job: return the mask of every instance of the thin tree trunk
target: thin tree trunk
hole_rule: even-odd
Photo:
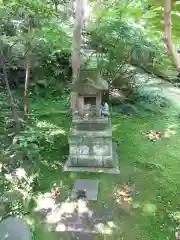
[[[74,29],[73,33],[72,50],[72,69],[73,73],[72,80],[73,83],[77,81],[78,79],[80,69],[81,61],[80,51],[81,45],[81,35],[83,26],[84,12],[84,5],[85,1],[83,0],[76,0],[76,9],[75,14]],[[73,92],[71,94],[71,98],[70,102],[71,108],[72,111],[76,109],[77,94]]]
[[[29,81],[30,67],[30,63],[29,59],[27,59],[26,64],[26,72],[25,79],[24,94],[24,117],[23,115],[24,121],[26,121],[28,120],[28,89]]]
[[[173,44],[172,35],[171,24],[172,26],[171,17],[171,0],[164,0],[164,39],[166,46],[170,53],[173,57],[176,63],[177,71],[180,72],[180,57],[174,45]]]
[[[58,12],[58,2],[55,1],[54,3],[55,7],[55,11]]]
[[[11,105],[12,114],[12,118],[14,122],[15,126],[15,131],[17,134],[20,130],[20,123],[18,117],[17,111],[17,107],[14,101],[13,95],[11,90],[10,87],[7,73],[5,61],[4,63],[4,58],[5,57],[1,56],[1,62],[3,70],[4,79],[8,95],[10,105]]]

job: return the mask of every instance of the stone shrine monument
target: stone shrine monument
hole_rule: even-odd
[[[96,69],[89,69],[85,70],[81,70],[79,76],[79,80],[72,84],[71,87],[72,91],[76,92],[77,96],[76,111],[72,115],[72,125],[70,129],[69,136],[69,156],[64,168],[65,171],[83,172],[83,171],[92,172],[119,173],[118,162],[117,156],[114,144],[112,142],[112,132],[111,121],[109,117],[102,114],[102,98],[103,92],[108,91],[108,83],[101,78],[100,72]]]

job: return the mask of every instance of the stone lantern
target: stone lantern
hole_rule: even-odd
[[[79,80],[75,83],[71,85],[71,90],[77,93],[77,97],[76,110],[73,114],[72,119],[72,125],[70,129],[69,136],[69,156],[64,168],[65,171],[73,171],[77,172],[79,171],[96,172],[119,173],[118,165],[117,156],[114,146],[112,142],[112,132],[111,121],[109,117],[102,116],[101,111],[101,107],[102,95],[104,91],[108,91],[108,83],[101,78],[100,72],[96,69],[90,69],[86,70],[81,70],[80,73]]]

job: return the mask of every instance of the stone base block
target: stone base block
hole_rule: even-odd
[[[68,158],[64,166],[64,171],[71,172],[94,172],[114,174],[120,174],[119,165],[119,159],[116,150],[116,144],[113,143],[113,155],[112,160],[114,164],[115,167],[95,167],[91,166],[87,167],[79,166],[72,166],[70,159],[71,158]]]
[[[111,168],[116,167],[116,163],[112,160],[113,158],[112,156],[106,157],[107,156],[102,157],[104,156],[97,157],[95,156],[91,156],[85,157],[87,156],[81,157],[83,156],[76,157],[78,156],[71,156],[73,155],[69,156],[69,168],[70,166],[74,167],[78,166],[79,167],[98,167]]]

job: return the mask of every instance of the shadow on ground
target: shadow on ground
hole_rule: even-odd
[[[173,239],[175,224],[171,219],[169,215],[177,210],[178,195],[179,159],[178,147],[180,143],[178,137],[174,136],[155,143],[150,142],[143,138],[141,131],[145,132],[152,128],[162,129],[162,131],[167,131],[167,122],[155,116],[137,117],[113,117],[113,139],[118,142],[118,152],[120,156],[121,175],[111,175],[91,173],[68,173],[62,171],[62,167],[67,158],[68,152],[68,132],[71,120],[67,115],[63,114],[49,116],[37,117],[32,120],[32,126],[35,131],[44,136],[39,141],[41,158],[35,162],[33,166],[28,163],[18,167],[19,170],[6,175],[12,185],[11,189],[15,190],[18,194],[14,206],[13,214],[24,214],[31,227],[35,239],[39,240],[74,239],[118,239],[144,239],[148,240],[157,239]],[[78,178],[99,179],[99,188],[98,201],[94,202],[74,201],[70,199],[71,191],[74,181]],[[133,186],[133,191],[130,197],[130,201],[122,201],[121,186],[124,185]],[[12,202],[11,196],[8,202]],[[20,200],[21,206],[17,204]],[[177,129],[176,136],[179,134]]]

